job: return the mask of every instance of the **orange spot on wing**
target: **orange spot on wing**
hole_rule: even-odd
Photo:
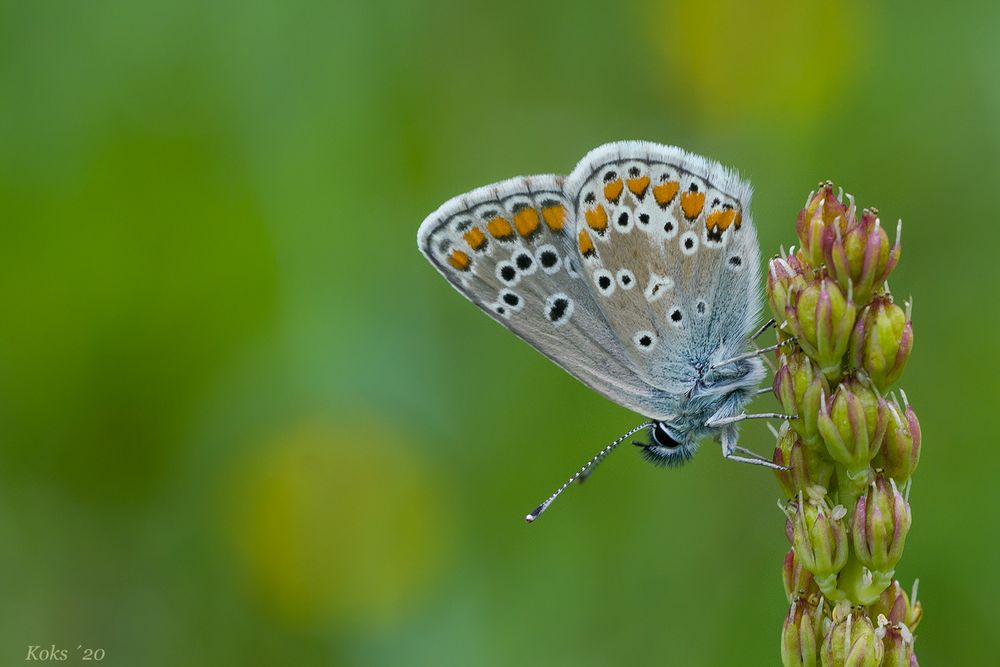
[[[593,242],[589,234],[584,230],[580,230],[578,237],[578,243],[581,254],[584,257],[589,257],[596,254]]]
[[[663,208],[669,205],[675,197],[679,189],[679,181],[667,181],[653,188],[653,195],[658,205]]]
[[[705,224],[707,229],[712,229],[718,226],[724,212],[718,210],[712,212],[707,215]]]
[[[542,215],[549,228],[553,231],[560,231],[565,224],[566,208],[561,205],[547,207],[542,209]]]
[[[608,221],[607,213],[602,205],[599,205],[585,212],[586,221],[591,228],[600,233],[602,233],[606,230]]]
[[[704,205],[705,195],[703,192],[686,192],[681,195],[681,207],[685,217],[690,220],[695,219],[700,213]]]
[[[724,229],[726,229],[731,226],[737,223],[739,219],[739,214],[736,210],[732,209],[727,209],[723,218],[719,225]]]
[[[734,209],[715,210],[706,217],[706,228],[710,230],[718,229],[723,231],[727,229],[737,220],[738,214]]]
[[[521,236],[526,238],[534,234],[538,229],[541,223],[537,211],[531,207],[523,207],[515,213],[513,218],[514,224]]]
[[[457,270],[462,271],[468,271],[471,261],[468,255],[462,251],[457,249],[452,251],[448,257],[448,263]]]
[[[622,180],[619,178],[607,183],[604,187],[604,195],[607,200],[616,204],[622,192],[624,186]]]
[[[486,224],[487,231],[495,238],[502,240],[509,240],[513,235],[513,229],[508,221],[501,217],[495,217]]]
[[[736,230],[740,229],[742,220],[741,219],[741,214],[737,211],[736,210],[733,224]]]
[[[649,186],[650,180],[648,176],[644,176],[640,178],[628,179],[627,184],[630,191],[635,196],[640,199],[644,197]]]
[[[466,241],[472,249],[477,251],[482,249],[486,245],[487,241],[486,235],[478,227],[473,227],[466,232],[463,236]]]

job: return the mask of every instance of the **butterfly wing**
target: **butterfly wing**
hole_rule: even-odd
[[[641,378],[595,300],[583,274],[575,236],[575,209],[563,190],[563,178],[551,175],[515,178],[478,189],[448,201],[423,221],[418,233],[418,248],[448,281],[467,298],[578,379],[611,400],[650,417],[663,417],[663,394]]]
[[[641,379],[674,395],[689,388],[698,369],[744,350],[762,306],[759,288],[759,248],[750,214],[751,186],[734,172],[717,163],[673,147],[644,142],[617,142],[594,149],[581,161],[565,183],[574,209],[578,211],[576,235],[582,270],[601,310]]]

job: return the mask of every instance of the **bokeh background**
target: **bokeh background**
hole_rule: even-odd
[[[926,445],[911,497],[915,521],[898,574],[907,586],[918,575],[925,614],[916,647],[926,665],[995,665],[998,547],[997,347],[1000,228],[996,221],[1000,128],[1000,4],[913,2],[503,2],[14,2],[0,3],[0,664],[21,664],[28,645],[104,648],[108,665],[775,665],[784,603],[778,569],[786,548],[774,479],[767,472],[726,463],[708,446],[683,470],[657,470],[624,450],[529,529],[521,517],[590,455],[637,420],[589,391],[461,299],[416,252],[414,232],[425,215],[454,194],[519,173],[568,172],[587,150],[605,141],[637,137],[680,145],[740,168],[756,185],[755,212],[765,256],[794,241],[794,216],[817,181],[831,177],[888,220],[905,219],[904,251],[892,291],[915,298],[916,350],[902,382],[921,418]],[[746,429],[748,443],[765,452],[770,438],[759,424]]]

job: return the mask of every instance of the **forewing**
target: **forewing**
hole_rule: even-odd
[[[586,281],[576,249],[574,208],[563,189],[563,178],[555,176],[519,177],[478,189],[447,202],[423,222],[417,235],[420,250],[453,286],[479,307],[587,385],[617,403],[651,417],[664,416],[662,394],[638,376],[615,332],[610,328]]]
[[[577,215],[576,236],[583,272],[601,310],[641,378],[656,387],[676,393],[691,385],[696,371],[743,346],[760,312],[759,271],[759,248],[750,214],[751,187],[732,170],[678,148],[643,142],[619,142],[600,147],[585,156],[565,184]]]

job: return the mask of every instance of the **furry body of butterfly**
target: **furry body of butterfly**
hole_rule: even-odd
[[[671,466],[689,459],[703,437],[718,436],[726,458],[762,464],[761,460],[737,456],[738,447],[736,424],[766,373],[760,359],[746,354],[762,308],[759,247],[750,212],[751,184],[718,163],[671,146],[635,141],[607,143],[587,154],[568,177],[545,175],[513,178],[452,198],[424,220],[417,235],[419,249],[456,289],[492,317],[598,393],[649,418],[651,442],[643,448],[646,459]],[[596,456],[577,476],[602,459],[617,442]]]

